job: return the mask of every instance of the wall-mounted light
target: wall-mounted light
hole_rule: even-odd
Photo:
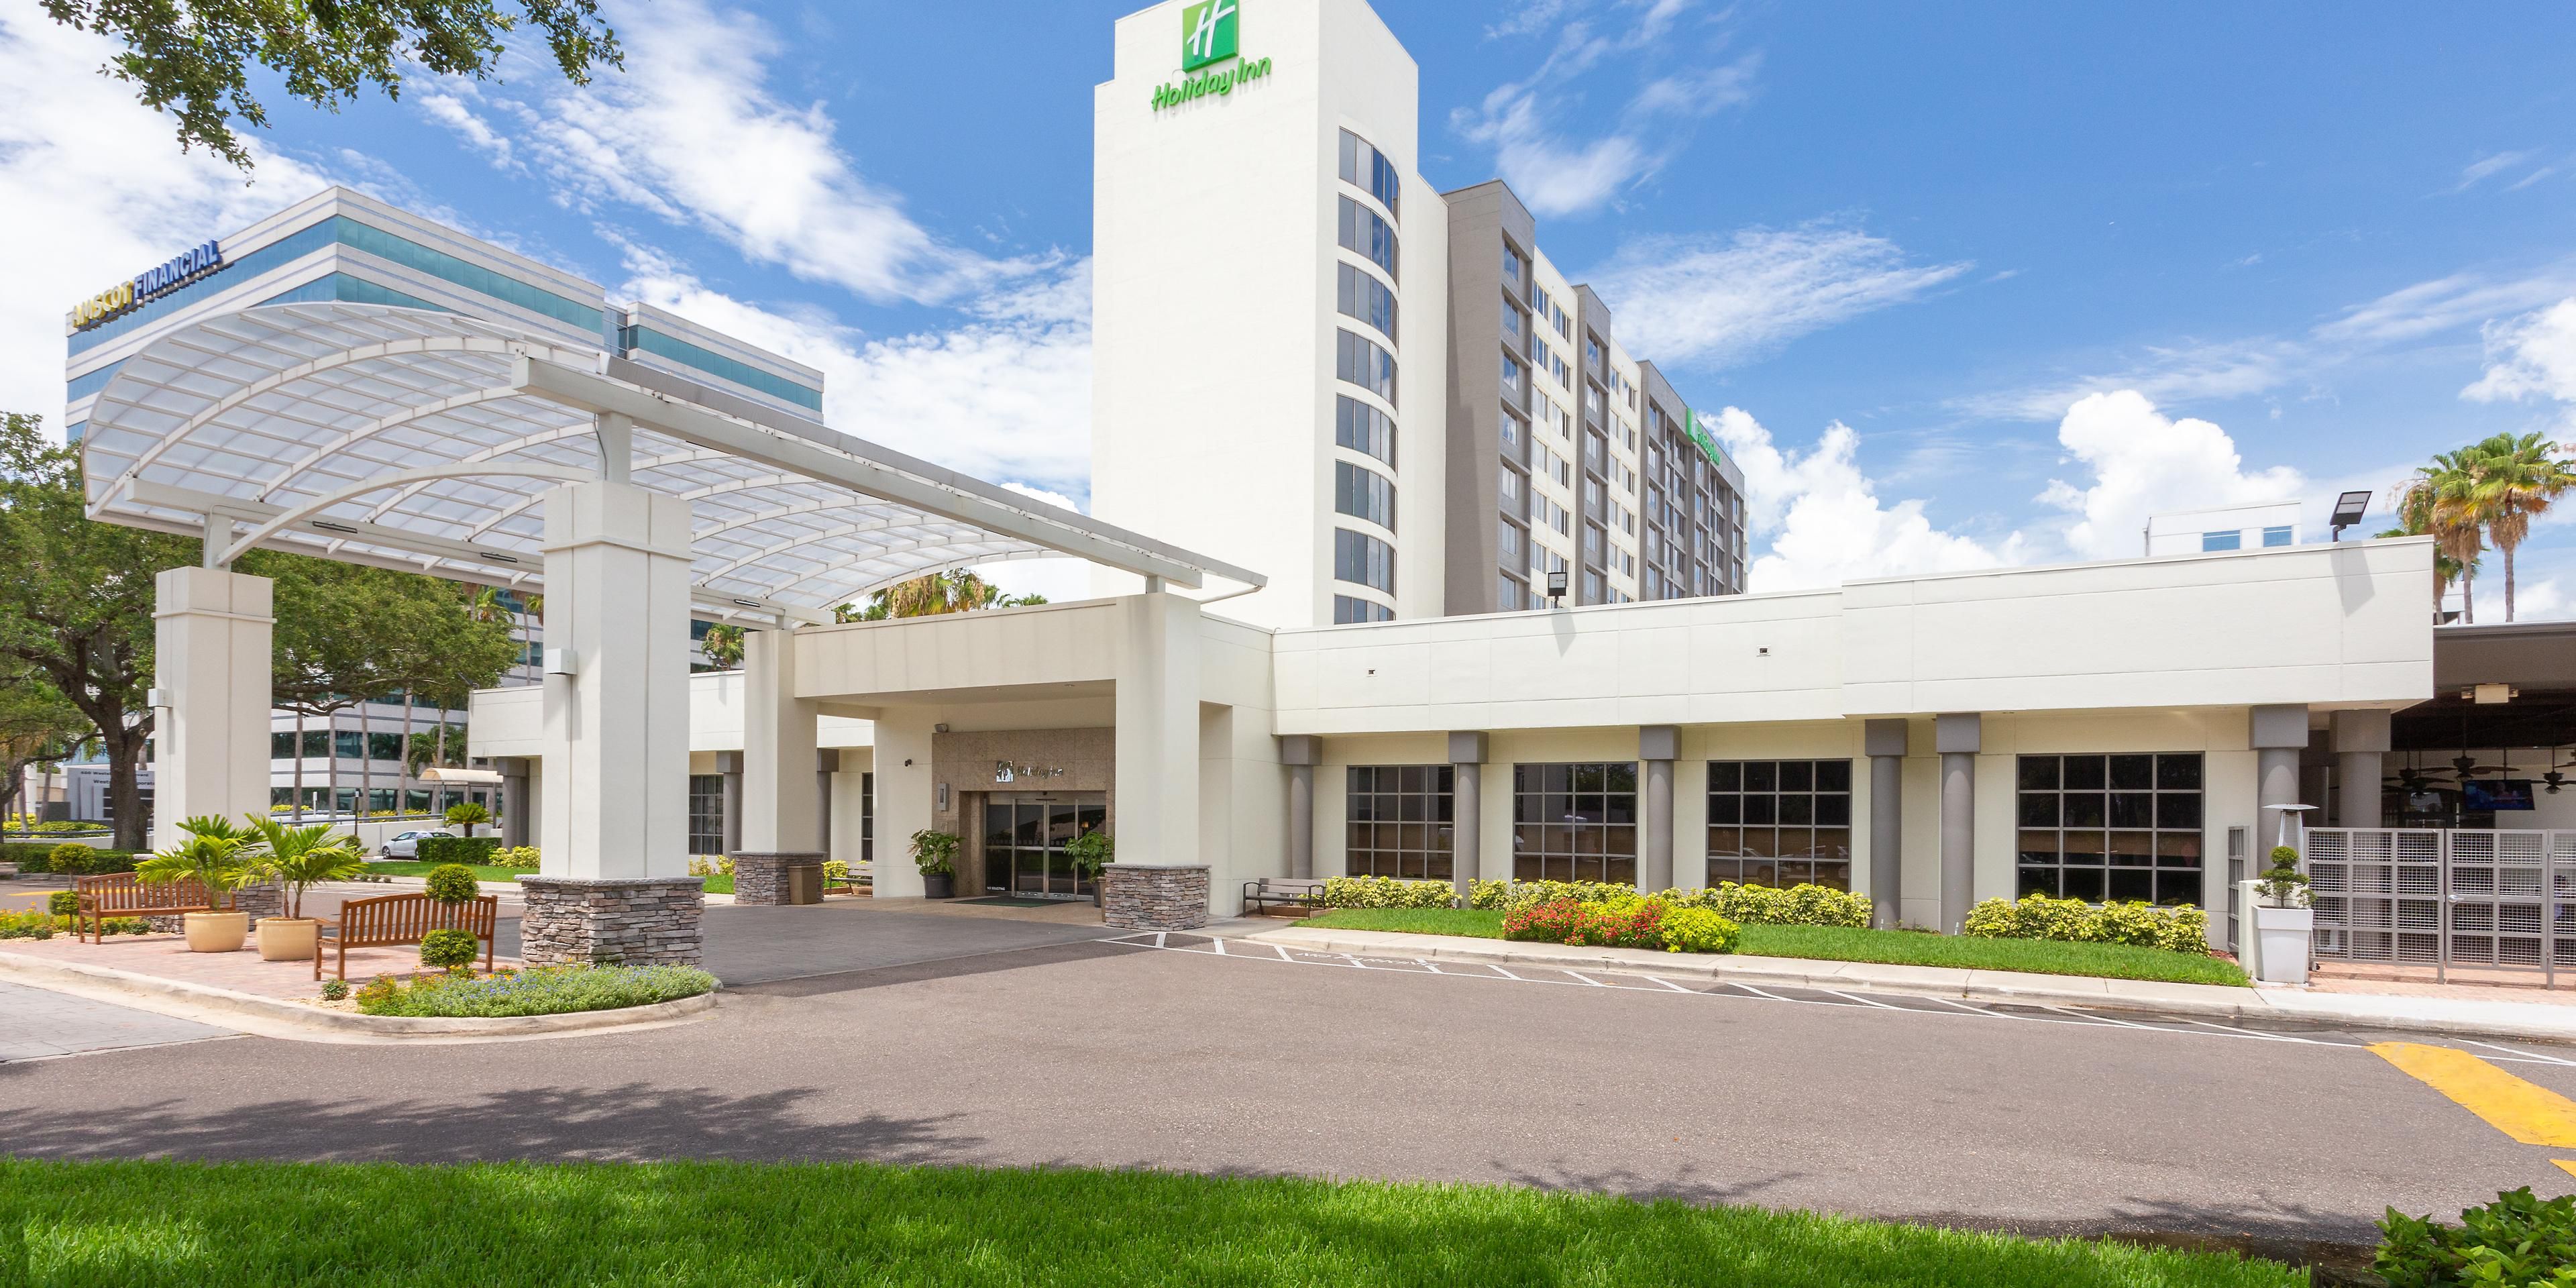
[[[948,784],[941,783],[936,786],[936,808],[938,812],[946,813],[950,807],[950,789]]]
[[[946,723],[938,723],[934,725],[934,733],[939,734],[946,734],[950,732],[950,726]]]
[[[545,675],[554,676],[577,676],[578,658],[577,651],[569,648],[548,648],[543,653]]]

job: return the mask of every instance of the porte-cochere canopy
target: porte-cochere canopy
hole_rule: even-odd
[[[587,348],[456,313],[341,302],[259,306],[203,320],[158,339],[124,363],[90,412],[83,448],[91,515],[105,521],[188,534],[211,532],[230,548],[267,547],[536,589],[542,588],[543,495],[562,482],[603,472],[602,421],[632,420],[631,481],[691,503],[696,598],[703,613],[826,619],[830,608],[923,572],[1061,553],[1192,587],[1216,578],[1256,586],[1261,577],[836,432],[761,404]]]

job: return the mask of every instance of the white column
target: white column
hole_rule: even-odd
[[[914,833],[936,827],[936,778],[933,757],[935,722],[932,713],[920,708],[888,708],[881,712],[874,723],[875,827],[874,856],[874,893],[877,898],[923,898],[925,887],[911,854],[911,839]]]
[[[1116,861],[1143,864],[1192,864],[1204,861],[1198,852],[1200,618],[1197,604],[1166,592],[1126,597],[1120,601],[1125,637],[1116,685]]]
[[[155,683],[158,710],[155,733],[155,823],[150,842],[156,849],[174,846],[182,838],[176,824],[188,817],[221,816],[239,824],[244,814],[266,818],[270,801],[270,721],[273,612],[273,583],[267,578],[202,567],[163,570],[156,578]]]
[[[1982,747],[1982,721],[1979,713],[1939,714],[1935,727],[1936,749],[1941,758],[1940,926],[1944,933],[1958,934],[1973,904],[1975,852],[1976,762]]]
[[[781,629],[746,632],[743,657],[744,729],[741,850],[753,854],[822,852],[816,746],[817,717],[814,705],[795,697],[793,632]]]
[[[1448,753],[1453,773],[1453,884],[1461,907],[1468,907],[1472,898],[1474,882],[1481,878],[1482,834],[1482,768],[1490,754],[1490,738],[1483,731],[1452,731],[1448,737]]]
[[[545,499],[547,676],[545,680],[541,826],[543,874],[586,879],[686,876],[687,852],[688,703],[690,508],[686,502],[629,484],[594,481],[557,487]],[[570,674],[554,673],[568,653]]]

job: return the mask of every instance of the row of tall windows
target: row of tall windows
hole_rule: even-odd
[[[398,761],[403,759],[402,738],[398,732],[378,732],[363,734],[359,731],[313,729],[302,732],[302,759],[326,759]],[[298,759],[296,732],[290,730],[271,732],[271,757],[275,759]]]
[[[1391,466],[1396,464],[1395,424],[1382,410],[1348,396],[1337,396],[1336,419],[1336,441],[1339,446],[1374,457]]]
[[[2202,888],[2202,757],[2198,753],[2022,756],[2017,761],[2020,891],[2083,899],[2198,904]],[[1843,891],[1852,888],[1853,763],[1850,759],[1709,761],[1707,881],[1781,887],[1810,882]],[[1638,849],[1637,765],[1613,762],[1513,765],[1515,878],[1634,882]],[[1448,877],[1451,772],[1449,766],[1373,766],[1349,770],[1349,872],[1440,880]],[[1518,583],[1504,578],[1506,596],[1522,593]]]
[[[1336,579],[1370,587],[1392,596],[1395,592],[1394,550],[1388,543],[1365,534],[1337,528],[1335,532],[1334,555]]]
[[[1336,595],[1334,599],[1334,624],[1346,624],[1394,621],[1394,611],[1387,606],[1355,597]]]
[[[1374,523],[1391,531],[1396,530],[1395,486],[1381,474],[1349,462],[1338,460],[1335,464],[1335,505],[1337,512]]]
[[[1395,293],[1373,275],[1349,263],[1337,264],[1337,295],[1339,312],[1377,329],[1392,340],[1397,334],[1397,305]]]
[[[1400,282],[1400,248],[1395,231],[1382,216],[1346,196],[1338,198],[1338,241],[1342,247],[1362,256],[1385,270],[1390,279]]]
[[[1336,373],[1338,378],[1375,393],[1391,406],[1397,405],[1397,370],[1394,357],[1374,342],[1345,329],[1337,332]]]
[[[1395,166],[1371,144],[1348,130],[1340,133],[1339,174],[1341,179],[1369,193],[1391,213],[1400,217],[1400,182]]]

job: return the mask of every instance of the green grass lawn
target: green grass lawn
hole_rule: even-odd
[[[365,870],[370,874],[423,877],[437,865],[416,861],[369,861]],[[467,865],[480,881],[515,882],[521,877],[535,874],[533,869],[508,868],[482,865]],[[712,875],[705,878],[705,890],[710,893],[733,893],[733,876]]]
[[[24,1255],[20,1281],[49,1288],[309,1283],[477,1285],[773,1285],[839,1283],[973,1285],[1501,1285],[1758,1284],[1780,1288],[1872,1285],[2097,1288],[2290,1288],[2308,1277],[2276,1263],[2076,1241],[2046,1241],[1819,1216],[1501,1188],[1075,1170],[987,1170],[854,1164],[494,1164],[466,1165],[0,1161],[0,1273]]]
[[[1738,947],[1740,954],[1794,958],[1950,967],[2236,986],[2250,982],[2237,965],[2214,957],[2116,945],[1960,937],[1913,932],[1806,926],[1744,925]],[[1503,914],[1498,911],[1439,909],[1339,909],[1297,924],[1313,927],[1502,938]]]

